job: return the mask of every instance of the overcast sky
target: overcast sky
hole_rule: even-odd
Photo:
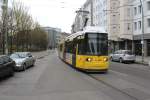
[[[70,32],[71,28],[71,24],[72,25],[76,14],[75,13],[76,10],[81,7],[86,0],[17,0],[15,1],[20,1],[24,3],[28,8],[29,6],[29,10],[33,17],[35,21],[37,21],[43,26],[47,26],[60,28],[63,30],[61,31]]]

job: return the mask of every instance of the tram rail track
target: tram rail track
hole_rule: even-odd
[[[122,90],[104,81],[100,79],[99,79],[93,75],[91,74],[85,73],[86,75],[99,82],[105,85],[106,86],[107,86],[125,95],[133,99],[134,100],[141,100],[136,97],[130,94],[129,93]]]

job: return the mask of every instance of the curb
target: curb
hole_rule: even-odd
[[[42,59],[49,55],[50,54],[48,54],[35,58],[38,59]]]
[[[148,63],[144,62],[145,63],[136,61],[135,63],[138,64],[146,66],[149,66]]]
[[[36,58],[37,59],[42,59],[46,57],[47,56],[48,56],[54,52],[47,52],[47,53],[43,55]]]

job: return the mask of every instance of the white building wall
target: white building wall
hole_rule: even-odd
[[[120,5],[118,9],[119,9],[120,17],[120,34],[119,38],[122,39],[128,39],[132,40],[133,36],[133,31],[132,24],[133,20],[132,16],[133,18],[132,11],[132,6],[130,0],[120,0]]]
[[[134,35],[141,35],[142,33],[142,28],[140,28],[139,20],[140,21],[142,21],[142,16],[141,18],[142,14],[140,12],[139,14],[139,9],[138,8],[140,4],[140,1],[139,0],[135,0],[132,2],[133,8],[132,7],[133,11],[133,31]],[[150,0],[143,0],[144,4],[143,2],[144,16],[144,33],[146,34],[150,34],[150,28],[149,24],[150,22],[148,22],[148,19],[150,19],[150,8],[149,10],[150,5],[148,5],[148,2],[150,2]],[[136,12],[137,12],[135,15],[135,9],[136,7]],[[135,24],[136,23],[138,24]]]
[[[107,17],[107,27],[108,35],[110,40],[118,41],[120,34],[120,9],[117,8],[120,6],[120,1],[118,0],[108,0],[107,3],[107,9],[105,10]]]
[[[108,18],[107,25],[109,27],[107,27],[109,35],[109,39],[112,40],[117,41],[121,41],[125,39],[127,39],[132,40],[133,38],[133,32],[134,34],[133,29],[133,4],[132,6],[133,0],[108,0],[107,5],[107,20]]]
[[[104,27],[106,31],[106,22],[107,20],[106,15],[106,11],[105,13],[106,8],[107,0],[93,0],[93,16],[94,14],[93,18],[93,22],[95,26],[97,26]]]
[[[83,6],[82,5],[82,9],[89,12],[89,14],[87,14],[88,22],[87,21],[87,26],[91,26],[91,5],[90,0],[87,0]]]
[[[92,25],[92,21],[91,21],[93,18],[93,25],[96,26],[104,27],[107,32],[107,16],[105,11],[104,11],[107,7],[107,0],[87,0],[83,6],[82,5],[81,10],[86,11],[87,11],[90,13],[86,15],[88,16],[84,16],[84,15],[83,13],[77,14],[76,18],[75,19],[74,26],[76,30],[80,28],[82,29],[83,27],[85,17],[89,18],[88,19],[87,26],[91,26]],[[91,7],[91,2],[93,2],[92,5],[93,3],[93,8],[91,8],[92,6]],[[93,17],[91,18],[92,13],[93,13]]]
[[[85,21],[85,17],[88,18],[87,26],[90,26],[91,24],[91,7],[90,0],[87,0],[83,6],[79,9],[78,8],[77,13],[75,19],[75,20],[73,24],[73,28],[75,29],[71,29],[75,32],[77,32],[82,30],[84,26]],[[86,14],[83,12],[82,11],[87,11],[90,13],[88,14]],[[80,9],[81,11],[81,12],[78,12]]]

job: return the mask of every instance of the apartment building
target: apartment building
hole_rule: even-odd
[[[91,24],[91,0],[87,0],[81,8],[76,11],[77,14],[76,15],[75,20],[72,26],[72,31],[71,32],[73,33],[83,30],[84,26],[92,25]]]
[[[103,10],[105,10],[107,6],[106,6],[107,4],[107,0],[87,0],[79,10],[77,13],[74,23],[72,26],[72,33],[82,30],[85,26],[98,26],[106,28],[105,29],[106,31],[107,27],[106,29],[107,25],[107,19],[106,12]]]
[[[140,0],[87,0],[83,6],[81,8],[82,10],[90,12],[85,16],[83,16],[83,13],[77,14],[75,23],[73,24],[80,27],[79,30],[83,29],[84,22],[85,17],[88,18],[87,24],[85,25],[89,26],[93,25],[94,26],[100,26],[105,28],[108,33],[109,37],[109,43],[110,51],[113,52],[119,49],[126,49],[131,50],[137,54],[135,55],[141,55],[142,53],[142,43],[144,43],[144,55],[146,56],[150,56],[150,0],[142,0],[144,17],[144,24],[142,24],[142,6]],[[144,41],[141,42],[142,34],[142,26],[144,26]]]
[[[132,44],[133,40],[132,42],[133,38],[133,28],[132,24],[133,20],[132,7],[131,2],[133,1],[129,0],[120,0],[120,2],[119,0],[120,4],[118,8],[119,12],[119,18],[120,16],[119,25],[120,25],[119,28],[120,31],[118,32],[120,32],[119,37],[119,49],[126,49],[133,50],[133,46],[132,48],[133,42]]]
[[[109,35],[110,44],[111,48],[109,49],[114,49],[111,51],[114,51],[120,49],[126,49],[133,50],[136,54],[137,55],[141,55],[142,53],[142,41],[141,43],[142,37],[142,6],[140,0],[108,0],[107,5],[107,9],[110,9],[108,10],[107,11],[107,20],[108,18],[107,25],[109,27],[107,27]],[[143,5],[144,19],[144,25],[143,23],[144,29],[144,55],[146,56],[150,56],[150,0],[142,0]]]
[[[120,33],[120,12],[119,8],[120,4],[120,0],[107,0],[107,9],[105,10],[107,17],[107,30],[109,39],[110,51],[111,52],[115,51],[115,50],[119,49],[119,45],[120,37],[119,39]]]
[[[47,33],[48,39],[48,48],[53,49],[51,48],[56,48],[60,40],[61,36],[61,29],[57,28],[49,27],[42,27],[43,30]]]
[[[106,23],[107,25],[106,21],[107,22],[106,12],[104,11],[108,8],[106,8],[107,4],[107,0],[93,0],[93,22],[94,26],[99,26],[105,28],[106,31],[106,25],[107,27]]]
[[[136,54],[141,55],[142,53],[142,46],[141,42],[142,34],[142,7],[140,1],[141,0],[132,0],[133,10],[133,32],[134,38],[133,36],[135,51]],[[144,45],[144,55],[146,56],[150,56],[150,0],[142,0],[143,4],[144,21],[143,24],[144,22],[143,26],[144,24],[144,43],[143,41]]]
[[[83,24],[83,20],[81,11],[80,13],[78,12],[77,11],[77,15],[76,15],[74,23],[73,22],[71,33],[74,33],[82,30]],[[81,10],[80,8],[79,10]]]

